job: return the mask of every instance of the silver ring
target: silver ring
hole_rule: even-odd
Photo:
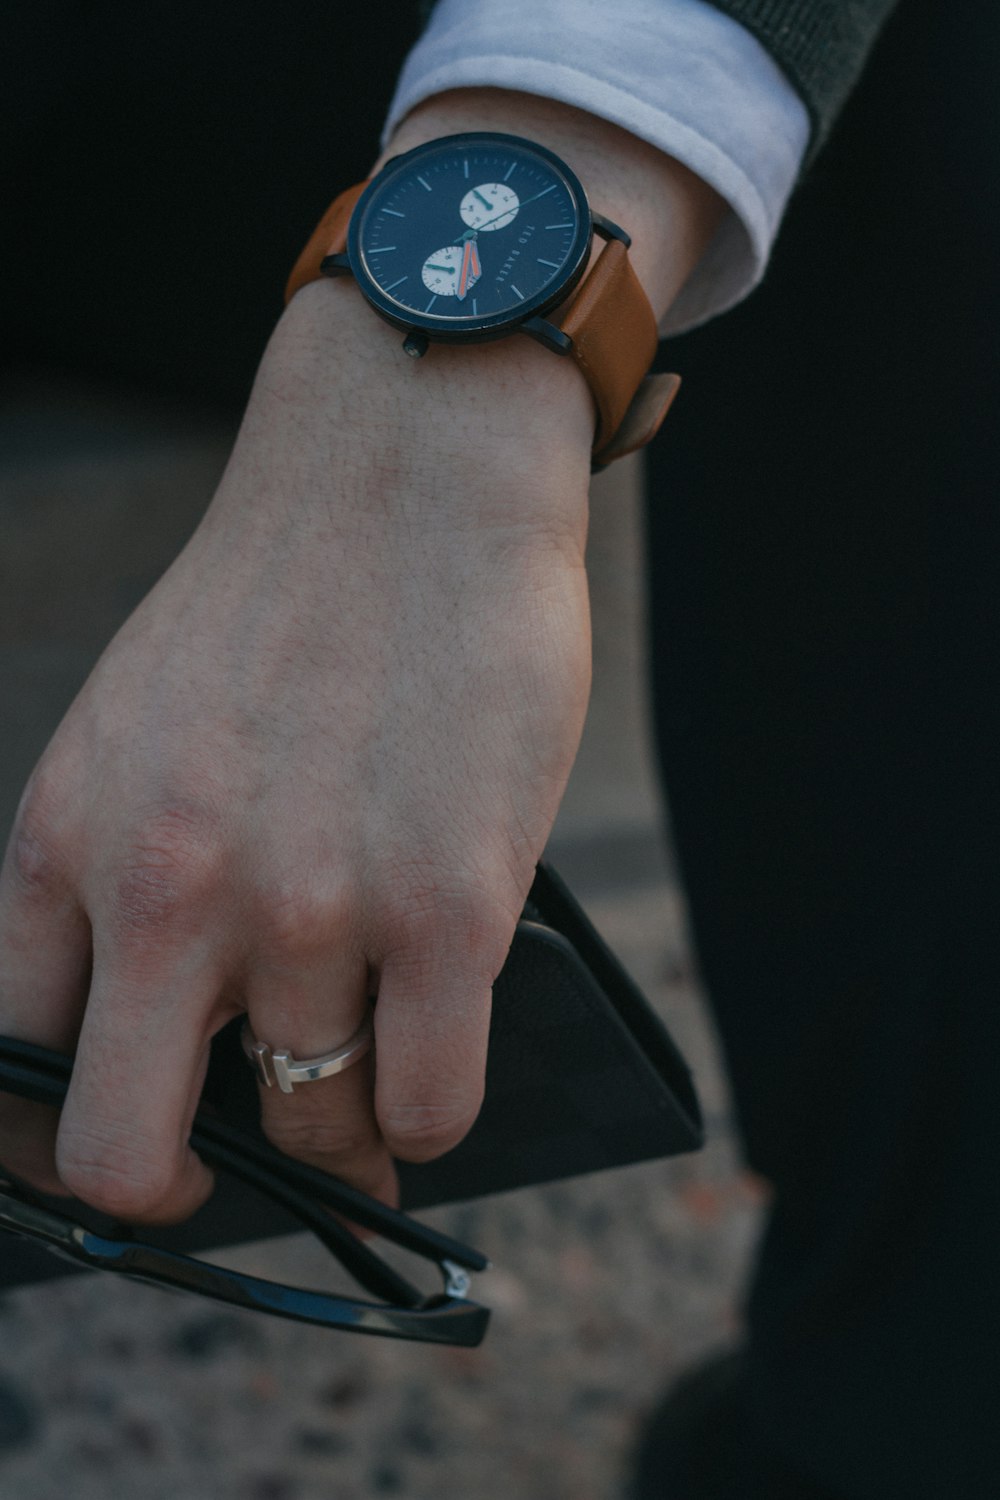
[[[370,1014],[350,1039],[334,1051],[312,1059],[295,1059],[287,1049],[273,1050],[269,1044],[257,1040],[252,1033],[248,1019],[243,1025],[241,1035],[243,1050],[257,1074],[259,1081],[268,1087],[276,1086],[283,1092],[291,1094],[295,1085],[331,1076],[341,1072],[358,1061],[370,1050],[373,1039],[372,1019]]]

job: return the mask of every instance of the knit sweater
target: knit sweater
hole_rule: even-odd
[[[756,37],[785,72],[807,107],[812,125],[808,162],[820,147],[861,72],[868,54],[897,0],[709,0],[712,4],[740,23]]]

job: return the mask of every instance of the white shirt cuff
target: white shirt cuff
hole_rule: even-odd
[[[810,134],[806,106],[768,53],[748,31],[705,0],[460,0],[439,0],[427,29],[407,58],[389,111],[382,142],[418,102],[450,88],[491,86],[543,95],[583,109],[615,123],[682,162],[719,192],[732,209],[663,321],[661,333],[676,333],[697,325],[741,301],[761,279],[786,202],[795,183]]]

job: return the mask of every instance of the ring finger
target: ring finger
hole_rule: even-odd
[[[377,1124],[374,1107],[374,1051],[369,1052],[334,1076],[295,1084],[290,1095],[273,1086],[260,1085],[263,1126],[268,1138],[283,1152],[319,1168],[384,1201],[396,1201],[395,1167]],[[334,1052],[354,1035],[368,1014],[367,965],[362,957],[345,954],[290,971],[258,969],[249,979],[246,995],[251,1029],[256,1040],[267,1043],[273,1051],[287,1049],[297,1061]]]

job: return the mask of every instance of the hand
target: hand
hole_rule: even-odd
[[[583,561],[592,405],[578,372],[525,338],[464,350],[440,347],[415,367],[349,284],[314,284],[295,297],[268,349],[231,462],[205,519],[183,553],[110,646],[48,748],[27,789],[0,877],[0,1030],[77,1054],[60,1128],[44,1110],[8,1101],[0,1112],[0,1161],[43,1186],[63,1185],[97,1207],[132,1221],[185,1218],[210,1190],[210,1175],[186,1144],[213,1032],[245,1008],[257,1037],[304,1057],[330,1050],[356,1030],[370,993],[377,993],[375,1055],[337,1077],[263,1099],[265,1129],[278,1146],[387,1199],[393,1195],[391,1156],[425,1160],[459,1141],[481,1102],[491,988],[560,801],[581,731],[589,682],[588,607]],[[626,220],[615,192],[631,193],[638,258],[655,301],[681,282],[715,222],[695,179],[619,130],[546,102],[477,90],[411,116],[393,149],[455,130],[520,126],[576,164],[602,209]],[[651,236],[665,214],[673,239],[655,256]]]
[[[373,318],[350,285],[322,284],[297,297],[271,344],[228,472],[197,535],[106,652],[32,777],[0,881],[0,1028],[78,1054],[53,1160],[22,1107],[9,1119],[0,1159],[35,1176],[46,1170],[87,1201],[130,1220],[185,1217],[207,1193],[209,1176],[185,1144],[213,1031],[245,1007],[256,1035],[303,1057],[330,1050],[355,1030],[370,993],[378,992],[376,1094],[367,1060],[334,1079],[264,1096],[265,1124],[275,1143],[387,1198],[393,1193],[390,1153],[418,1160],[457,1142],[475,1116],[481,1096],[490,995],[572,762],[585,711],[589,665],[584,545],[590,410],[572,369],[557,374],[558,432],[551,431],[552,371],[527,341],[482,351],[474,399],[454,396],[467,383],[468,351],[443,350],[416,373],[400,355],[397,335]],[[531,457],[511,473],[512,443]],[[466,469],[470,448],[478,454],[475,484]]]

